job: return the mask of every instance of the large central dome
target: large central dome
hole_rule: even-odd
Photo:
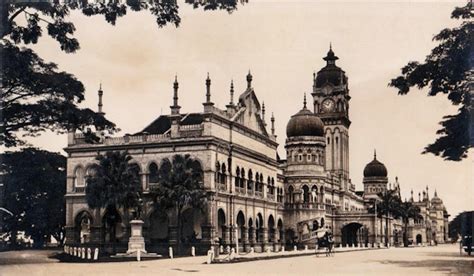
[[[324,125],[320,118],[312,112],[306,108],[306,99],[305,97],[304,105],[303,109],[299,111],[299,112],[292,116],[287,125],[286,133],[287,131],[287,137],[304,136],[324,136]]]

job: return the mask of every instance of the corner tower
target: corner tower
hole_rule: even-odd
[[[331,172],[340,177],[343,182],[348,183],[349,179],[349,130],[350,122],[348,113],[350,96],[349,97],[348,80],[344,71],[335,64],[338,57],[334,54],[331,45],[328,54],[323,58],[326,62],[326,66],[321,69],[318,73],[313,75],[313,90],[312,94],[313,98],[314,112],[323,122],[325,126],[324,130],[326,142],[326,170]]]

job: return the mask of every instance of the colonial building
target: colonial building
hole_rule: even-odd
[[[124,210],[90,210],[85,201],[86,179],[94,173],[95,158],[99,152],[127,150],[133,159],[133,164],[140,176],[143,189],[144,205],[142,214],[147,251],[163,253],[178,241],[176,214],[154,209],[149,196],[150,188],[158,184],[157,175],[161,160],[180,154],[189,154],[200,162],[204,173],[203,184],[208,193],[207,213],[191,209],[184,210],[183,239],[187,245],[195,245],[201,253],[216,244],[234,246],[238,244],[241,250],[280,250],[281,246],[296,244],[314,246],[316,231],[321,228],[332,229],[336,244],[357,246],[383,242],[387,234],[392,244],[401,241],[402,222],[391,218],[379,218],[367,210],[378,198],[377,193],[387,190],[388,178],[387,168],[375,157],[364,169],[363,191],[357,191],[349,176],[349,105],[350,101],[348,79],[344,71],[336,65],[337,58],[331,48],[324,59],[327,63],[314,77],[310,103],[304,98],[303,107],[290,118],[286,130],[286,160],[279,159],[275,131],[275,120],[272,113],[268,130],[265,107],[258,99],[258,94],[252,85],[252,74],[247,74],[247,88],[234,100],[234,86],[230,83],[230,100],[224,110],[217,108],[212,101],[210,76],[205,81],[205,99],[202,113],[184,113],[179,105],[179,86],[177,78],[173,85],[173,102],[169,115],[161,115],[138,133],[121,137],[102,137],[98,143],[87,143],[83,135],[72,131],[68,135],[67,193],[66,202],[67,244],[81,243],[98,244],[107,248],[111,238],[107,236],[110,216],[118,217],[121,222],[115,228],[118,240],[125,250],[130,231],[128,211]],[[436,194],[434,199],[418,203],[427,218],[422,222],[412,222],[410,230],[418,242],[418,233],[422,233],[421,242],[436,238],[440,242],[446,240],[447,213]],[[99,92],[99,112],[102,112],[102,88]],[[393,188],[400,192],[398,179]]]

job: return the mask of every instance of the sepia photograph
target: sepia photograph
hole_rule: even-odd
[[[474,41],[474,9],[472,0],[1,0],[0,9],[0,275],[418,275],[474,275]]]

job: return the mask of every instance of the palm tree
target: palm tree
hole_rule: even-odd
[[[391,214],[395,216],[397,213],[399,203],[400,205],[400,200],[395,190],[387,190],[378,194],[379,199],[376,200],[377,208],[373,207],[368,210],[373,213],[374,213],[376,209],[378,217],[382,218],[384,215],[386,220],[385,227],[385,246],[388,246],[389,238],[388,228],[389,220],[389,215]]]
[[[140,202],[142,190],[139,177],[134,166],[129,163],[132,158],[127,152],[114,152],[110,151],[102,155],[98,155],[96,159],[99,164],[94,167],[92,175],[87,178],[86,195],[86,199],[88,206],[92,209],[106,208],[106,213],[105,222],[108,226],[109,236],[113,246],[113,250],[115,253],[116,232],[116,226],[120,219],[117,209],[122,208],[128,213],[129,208],[138,208]]]
[[[181,251],[181,242],[183,230],[182,213],[186,208],[191,208],[203,211],[205,208],[207,200],[207,194],[203,184],[203,171],[199,162],[187,155],[174,155],[172,160],[165,158],[162,163],[158,171],[158,185],[151,187],[151,192],[157,209],[163,212],[174,209],[176,212],[178,227],[178,237],[177,241],[178,255]]]
[[[423,218],[419,207],[415,205],[411,202],[405,200],[405,201],[400,203],[397,209],[396,214],[401,218],[404,225],[404,229],[403,236],[404,247],[408,247],[408,229],[409,219],[411,218],[415,220],[418,220]]]

